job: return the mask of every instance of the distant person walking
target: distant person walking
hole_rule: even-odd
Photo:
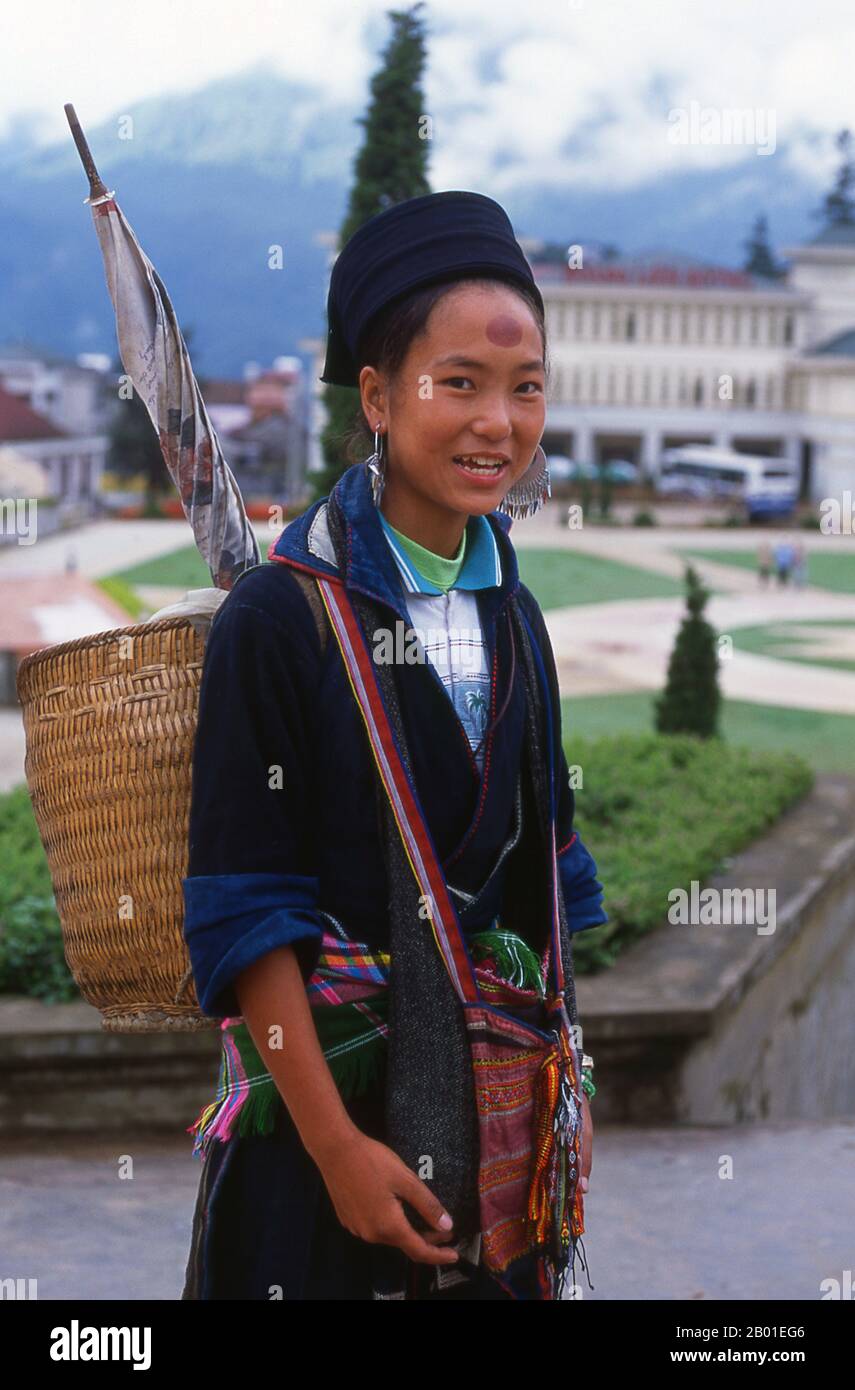
[[[782,539],[775,547],[774,556],[779,588],[788,584],[792,569],[794,557],[794,548],[789,541]]]

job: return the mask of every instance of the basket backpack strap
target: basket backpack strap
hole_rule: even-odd
[[[320,597],[315,577],[288,564],[287,568],[305,596],[312,614],[318,635],[322,654],[326,647],[329,634],[329,622],[325,607]],[[263,563],[249,567],[238,576],[235,582],[235,587],[245,576],[253,571],[264,567]]]
[[[316,579],[311,575],[302,571],[289,567],[292,576],[304,593],[314,619],[322,653],[325,651],[330,629],[327,612],[319,593]]]

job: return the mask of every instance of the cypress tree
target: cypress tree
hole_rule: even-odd
[[[339,236],[339,248],[369,218],[397,203],[432,192],[427,177],[430,129],[421,82],[426,59],[424,23],[420,12],[424,5],[421,0],[409,10],[388,12],[393,29],[379,68],[371,82],[371,97],[367,114],[357,119],[364,128],[363,141],[355,159],[353,184]],[[308,476],[317,497],[327,494],[349,464],[343,449],[344,437],[361,416],[358,389],[326,385],[321,394],[327,417],[320,439],[325,468]]]
[[[743,268],[747,273],[770,279],[780,279],[783,274],[783,267],[776,261],[769,243],[768,220],[764,214],[756,218],[750,236],[745,242],[746,256]]]
[[[693,567],[687,566],[685,576],[687,591],[687,612],[682,622],[670,657],[665,688],[655,702],[655,725],[658,732],[665,734],[687,733],[703,738],[717,737],[721,696],[718,684],[717,632],[703,616],[708,594]]]
[[[855,155],[853,151],[853,138],[849,129],[842,129],[838,134],[835,141],[840,157],[840,161],[832,190],[824,196],[822,205],[815,215],[821,218],[825,224],[824,229],[843,225],[848,226],[855,224]]]

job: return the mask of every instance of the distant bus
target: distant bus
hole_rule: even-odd
[[[664,494],[689,496],[707,500],[733,499],[744,503],[750,519],[791,515],[798,501],[799,481],[796,466],[787,459],[752,455],[706,445],[689,445],[663,451],[657,489]]]

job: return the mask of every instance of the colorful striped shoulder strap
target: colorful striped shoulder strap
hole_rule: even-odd
[[[456,909],[449,894],[439,860],[415,791],[403,763],[361,624],[343,583],[316,576],[315,580],[367,732],[377,768],[392,809],[403,844],[426,907],[436,943],[460,1000],[470,1003],[483,1002]],[[551,817],[552,911],[552,933],[549,966],[555,996],[561,997],[563,979],[557,898],[558,876],[555,848],[554,817]]]

